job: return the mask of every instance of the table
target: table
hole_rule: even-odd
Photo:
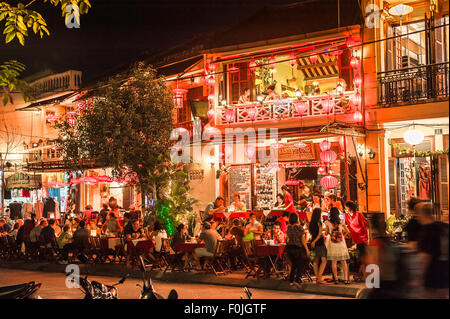
[[[147,254],[149,253],[151,249],[155,247],[155,245],[152,240],[140,239],[136,239],[138,240],[127,240],[127,246],[126,244],[128,254],[140,255],[141,254]]]
[[[270,216],[274,216],[278,217],[282,216],[282,214],[286,211],[284,210],[271,210],[271,212],[267,215]]]
[[[269,260],[276,276],[283,276],[283,271],[277,269],[276,265],[279,259],[281,259],[283,255],[286,245],[284,244],[280,244],[278,245],[256,245],[255,248],[255,255],[258,257],[267,257]],[[275,260],[273,260],[274,255],[275,256],[276,256]]]
[[[194,253],[195,249],[198,248],[202,248],[206,247],[205,243],[198,243],[182,242],[178,242],[175,246],[175,250],[178,252],[187,252]]]
[[[102,249],[114,249],[121,243],[120,238],[116,237],[109,237],[111,238],[105,237],[101,237],[100,240],[100,245]]]
[[[216,220],[234,218],[241,218],[248,219],[250,213],[248,212],[230,212],[226,213],[214,213],[213,215],[213,219]]]

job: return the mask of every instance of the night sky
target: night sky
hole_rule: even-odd
[[[291,0],[180,0],[91,0],[92,8],[87,15],[81,15],[81,29],[68,29],[64,24],[60,9],[48,4],[35,3],[30,7],[42,14],[49,25],[50,36],[42,39],[31,31],[23,48],[16,40],[5,45],[3,35],[0,44],[0,61],[16,59],[28,65],[25,77],[48,68],[56,72],[60,72],[70,69],[83,70],[83,84],[91,83],[104,76],[112,73],[116,69],[127,65],[139,58],[164,49],[204,33],[228,27],[254,14],[266,5],[299,2]],[[4,30],[4,21],[1,21],[1,30]],[[6,1],[13,4],[19,1]],[[29,3],[23,0],[22,3]]]

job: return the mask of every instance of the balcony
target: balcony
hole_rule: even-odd
[[[378,105],[387,107],[393,104],[413,104],[431,102],[449,99],[449,62],[415,67],[378,73],[377,85],[378,89]]]
[[[300,100],[304,103],[301,110],[304,113],[300,115],[298,106],[299,100],[296,98],[280,99],[280,100],[257,103],[234,105],[226,109],[222,108],[216,111],[216,121],[217,125],[226,125],[233,126],[251,124],[273,123],[275,121],[288,121],[296,119],[307,119],[331,116],[350,113],[352,106],[352,99],[354,95],[354,91],[347,91],[340,95],[321,95],[309,97],[304,97]],[[331,101],[329,109],[323,107],[324,100]],[[226,111],[232,109],[233,113]]]
[[[26,163],[34,163],[43,162],[58,161],[62,159],[61,150],[54,145],[47,145],[28,149],[24,152],[26,152],[23,157],[23,161]]]
[[[36,90],[36,96],[41,96],[55,93],[80,89],[81,85],[81,80],[82,72],[78,71],[70,70],[62,73],[54,74],[39,79],[29,84]]]

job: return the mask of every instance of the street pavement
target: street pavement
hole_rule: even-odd
[[[61,273],[53,273],[34,271],[7,269],[0,269],[0,286],[14,285],[30,281],[42,282],[42,285],[38,295],[45,299],[79,299],[83,297],[83,293],[78,289],[70,289],[65,286],[66,277]],[[176,289],[180,299],[240,299],[241,296],[245,296],[243,288],[217,285],[182,283],[169,283],[157,281],[153,281],[154,288],[157,292],[166,297],[169,293],[171,289]],[[256,289],[250,289],[253,294],[253,299],[345,299],[345,298],[333,296],[308,294],[293,292]],[[119,295],[119,299],[135,299],[139,297],[140,289],[136,284],[142,284],[141,280],[128,278],[123,285],[118,285]],[[101,276],[91,276],[89,280],[96,280],[104,284],[114,284],[121,278]]]

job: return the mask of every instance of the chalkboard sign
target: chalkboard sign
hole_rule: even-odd
[[[251,202],[250,198],[251,194],[251,165],[240,165],[238,166],[232,166],[229,172],[229,203],[231,204],[233,201],[233,196],[237,194],[240,195],[241,202],[245,202],[246,209],[251,209]]]

